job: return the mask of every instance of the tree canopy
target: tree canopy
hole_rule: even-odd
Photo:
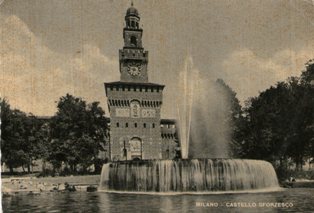
[[[97,161],[99,151],[103,149],[103,145],[106,140],[106,136],[107,122],[105,118],[105,114],[98,102],[95,102],[88,104],[80,98],[68,94],[60,98],[57,107],[57,111],[56,115],[52,117],[50,125],[51,127],[51,143],[49,149],[49,156],[48,160],[57,168],[61,168],[61,162],[63,162],[67,165],[69,165],[72,172],[76,171],[76,165],[81,165],[84,171],[90,165]]]
[[[243,111],[245,122],[242,131],[242,135],[238,143],[241,151],[238,153],[241,157],[263,159],[268,160],[274,163],[278,161],[281,168],[290,158],[295,162],[297,169],[301,169],[305,159],[314,157],[313,149],[314,133],[314,87],[313,83],[314,77],[314,66],[311,60],[306,66],[306,70],[302,73],[300,77],[290,77],[286,82],[280,82],[266,90],[260,93],[259,97],[254,97],[250,99]]]
[[[23,166],[22,167],[26,166],[30,172],[30,166],[32,165],[32,161],[41,157],[41,151],[39,151],[40,147],[37,142],[38,142],[37,137],[41,123],[32,114],[28,115],[25,113],[17,109],[12,109],[6,99],[0,99],[1,109],[1,143],[2,159],[2,163],[6,163],[12,173],[14,168]]]
[[[92,163],[99,171],[99,164],[101,161],[98,156],[99,151],[103,150],[107,139],[108,130],[107,122],[104,112],[97,101],[89,104],[80,98],[68,94],[65,96],[61,97],[58,103],[56,115],[48,119],[42,119],[31,114],[27,114],[17,109],[12,110],[7,100],[0,98],[1,108],[1,125],[2,129],[1,140],[2,162],[7,165],[12,173],[14,168],[26,166],[29,172],[34,160],[41,159],[45,163],[47,161],[51,163],[55,169],[60,171],[62,165],[69,166],[70,172],[75,174],[78,164],[84,172]]]

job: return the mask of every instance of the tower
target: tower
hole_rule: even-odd
[[[121,160],[148,159],[162,159],[162,149],[163,151],[160,122],[160,115],[162,103],[162,93],[165,85],[162,85],[148,82],[148,51],[145,51],[142,45],[142,41],[143,29],[140,28],[140,16],[137,9],[132,6],[128,9],[125,16],[125,26],[123,30],[124,47],[119,52],[120,81],[105,83],[105,88],[110,116],[110,157],[112,161]]]
[[[133,7],[133,2],[132,6],[127,10],[125,18],[125,27],[123,30],[124,47],[119,52],[120,65],[121,81],[130,82],[148,82],[147,66],[148,62],[148,51],[145,51],[142,45],[142,40],[143,30],[139,27],[140,17],[137,9]]]

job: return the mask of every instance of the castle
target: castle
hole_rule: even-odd
[[[178,145],[176,125],[174,120],[166,119],[161,119],[161,110],[164,85],[149,82],[148,77],[148,51],[144,50],[142,42],[143,29],[140,26],[140,16],[137,9],[132,6],[127,9],[125,17],[125,26],[123,30],[124,47],[119,51],[120,77],[120,81],[105,83],[105,88],[110,116],[110,141],[107,147],[109,154],[108,158],[112,161],[131,160],[160,159],[171,159],[175,158],[178,150]]]

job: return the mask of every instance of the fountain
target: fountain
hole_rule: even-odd
[[[185,95],[177,100],[179,133],[180,137],[181,151],[182,159],[170,160],[152,160],[124,161],[112,162],[103,166],[101,177],[100,188],[109,191],[137,192],[135,193],[146,192],[210,193],[217,192],[237,192],[263,190],[275,190],[279,189],[277,178],[276,174],[272,165],[268,162],[259,160],[228,159],[228,144],[230,132],[228,127],[228,102],[221,90],[209,81],[199,77],[199,72],[193,68],[193,63],[191,57],[187,57],[184,70],[179,74],[179,88]]]
[[[279,186],[278,185],[275,171],[270,163],[264,161],[256,160],[222,159],[185,159],[181,160],[161,160],[133,161],[117,162],[111,163],[109,175],[105,169],[103,170],[102,177],[107,177],[106,179],[102,179],[101,186],[105,186],[110,190],[118,191],[153,192],[204,192],[249,190],[264,189],[271,189]]]

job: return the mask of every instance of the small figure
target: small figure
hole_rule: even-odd
[[[295,178],[292,176],[290,176],[289,181],[292,182],[296,182]]]
[[[66,181],[64,185],[65,185],[65,190],[71,192],[72,192],[76,191],[76,189],[74,185],[69,185]]]
[[[94,185],[89,185],[87,188],[87,192],[93,192],[97,191],[97,187],[93,186]]]

